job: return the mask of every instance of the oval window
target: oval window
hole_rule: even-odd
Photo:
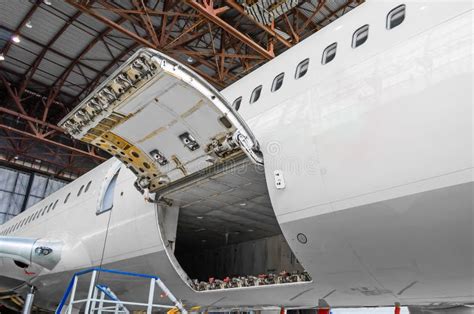
[[[84,192],[84,193],[88,192],[89,189],[91,185],[92,181],[89,181],[86,186]]]
[[[278,90],[282,87],[284,79],[284,72],[282,72],[274,78],[272,85],[271,91],[274,92]]]
[[[80,195],[82,192],[84,188],[84,185],[82,185],[79,190],[77,194],[77,196],[81,196]]]
[[[304,76],[308,72],[309,64],[309,58],[307,58],[299,63],[296,69],[295,75],[295,79],[298,79]]]
[[[66,197],[65,196],[64,204],[66,204],[67,203],[71,193],[68,193]]]
[[[368,39],[369,25],[365,25],[363,26],[354,32],[352,42],[352,48],[356,48],[364,44],[367,40]]]
[[[322,61],[321,61],[323,65],[333,61],[336,55],[337,47],[337,43],[334,43],[330,45],[323,51]]]
[[[253,91],[251,95],[250,102],[251,103],[255,103],[260,97],[262,89],[262,85],[258,85]]]
[[[400,25],[404,21],[405,17],[405,5],[400,5],[389,12],[387,16],[386,28],[390,30]]]
[[[241,96],[236,99],[234,101],[232,105],[232,106],[237,112],[239,109],[242,101],[242,97]]]

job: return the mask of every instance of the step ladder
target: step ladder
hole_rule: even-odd
[[[129,314],[132,312],[126,306],[132,306],[135,308],[140,307],[146,309],[147,314],[151,314],[153,310],[165,310],[187,314],[187,312],[183,305],[170,291],[159,277],[150,275],[99,268],[91,268],[74,274],[55,312],[57,314],[72,314],[74,308],[79,309],[84,306],[84,313],[88,314],[95,313],[122,313]],[[148,303],[144,303],[127,301],[122,300],[115,294],[110,286],[97,283],[97,278],[100,273],[104,273],[121,276],[140,278],[149,281]],[[91,275],[87,297],[84,299],[76,300],[76,291],[78,287],[78,282],[80,277],[90,273]],[[153,303],[156,285],[160,289],[163,297],[167,297],[174,305],[158,304]]]

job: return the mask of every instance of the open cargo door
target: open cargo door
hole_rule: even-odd
[[[245,153],[254,163],[263,164],[263,159],[256,140],[245,123],[215,88],[183,65],[156,51],[149,49],[141,49],[108,78],[58,124],[75,138],[94,145],[114,155],[137,175],[136,187],[140,190],[148,189],[152,193],[176,181],[196,173],[225,163]]]

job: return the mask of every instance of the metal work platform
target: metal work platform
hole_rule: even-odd
[[[133,312],[127,308],[129,307],[146,309],[147,314],[151,314],[154,309],[178,311],[184,314],[188,314],[180,301],[176,298],[166,286],[159,277],[150,275],[98,268],[92,268],[74,274],[55,313],[60,314],[65,313],[69,314],[73,313],[73,309],[78,310],[83,307],[86,314],[93,313],[124,313],[128,314]],[[114,293],[113,287],[103,284],[99,284],[97,279],[101,273],[105,273],[120,276],[141,278],[149,281],[148,301],[146,303],[121,300],[118,295]],[[78,288],[78,282],[80,277],[87,274],[91,274],[87,296],[86,298],[76,300],[76,292]],[[155,286],[160,287],[162,297],[166,297],[175,305],[159,304],[154,304]]]

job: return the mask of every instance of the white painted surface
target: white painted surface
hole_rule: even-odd
[[[50,273],[40,270],[40,276],[32,277],[13,267],[11,260],[1,259],[0,273],[40,286],[38,299],[48,306],[53,306],[73,270],[99,264],[126,270],[160,274],[174,293],[194,304],[212,304],[225,307],[244,305],[313,305],[324,296],[334,306],[384,306],[396,303],[424,305],[443,302],[474,303],[474,276],[473,205],[473,98],[472,1],[439,2],[425,1],[408,2],[406,21],[394,30],[385,30],[385,16],[398,2],[388,1],[367,2],[222,92],[231,101],[242,94],[243,100],[240,111],[257,137],[264,152],[267,181],[273,206],[285,236],[297,257],[314,278],[312,283],[202,292],[193,292],[178,274],[181,268],[167,254],[163,245],[154,205],[147,203],[132,186],[134,176],[124,169],[120,172],[113,211],[96,216],[95,211],[100,183],[112,162],[105,163],[3,226],[7,228],[48,203],[72,193],[71,200],[48,215],[42,216],[15,235],[65,240],[67,250],[59,265]],[[367,22],[370,26],[368,43],[354,50],[350,47],[352,32]],[[324,66],[320,64],[321,51],[335,40],[339,42],[335,60]],[[294,67],[309,55],[311,59],[308,74],[297,81],[293,79]],[[287,73],[283,87],[276,93],[270,93],[271,80],[283,70]],[[273,170],[284,170],[286,189],[277,190],[274,184]],[[260,100],[251,105],[247,103],[252,90],[259,84],[264,85]],[[76,197],[77,190],[93,178],[91,192]],[[304,232],[309,240],[306,246],[296,243],[297,232]],[[102,252],[109,217],[108,241],[103,259]]]

